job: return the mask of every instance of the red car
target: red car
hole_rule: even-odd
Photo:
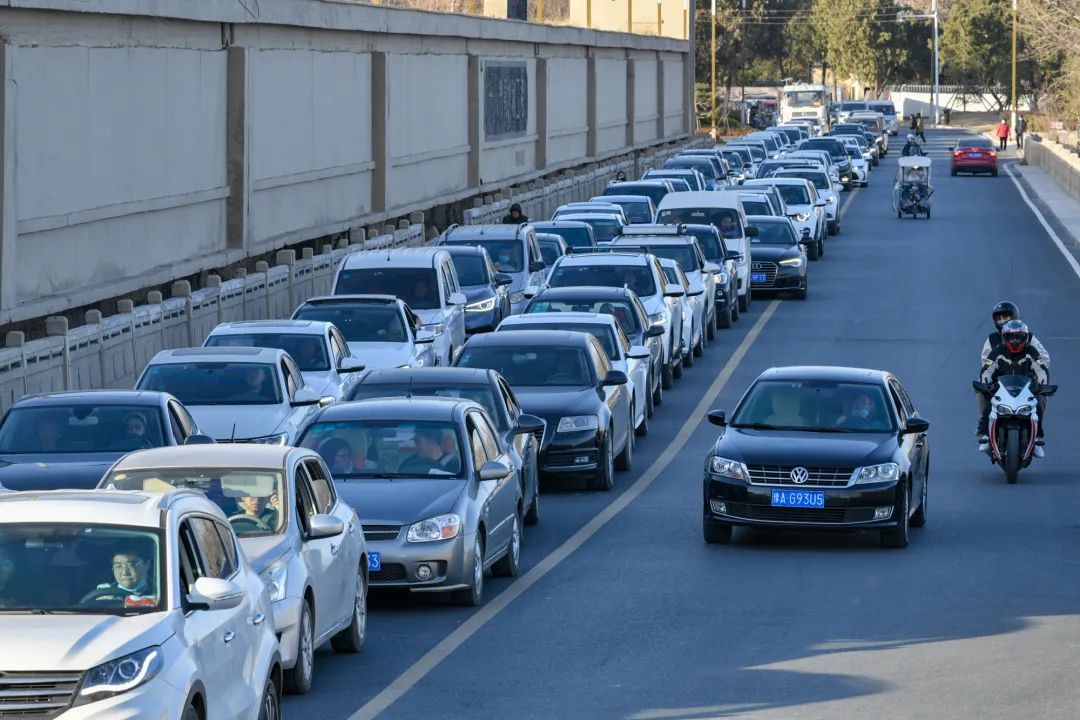
[[[987,172],[994,176],[998,175],[997,152],[991,140],[983,137],[973,137],[959,140],[956,146],[952,149],[951,166],[951,175],[955,176],[960,172],[978,173]]]

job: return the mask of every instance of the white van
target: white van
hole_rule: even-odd
[[[738,284],[738,302],[740,312],[747,312],[751,299],[751,291],[749,279],[750,258],[751,251],[747,236],[756,235],[757,230],[748,227],[738,191],[675,192],[664,197],[657,208],[657,224],[712,224],[718,229],[730,251],[742,255],[736,262],[736,273]]]
[[[360,251],[347,256],[339,266],[334,281],[332,295],[390,295],[402,299],[422,322],[421,328],[433,334],[438,365],[449,366],[465,341],[465,315],[466,296],[461,292],[455,268],[450,254],[442,247]]]

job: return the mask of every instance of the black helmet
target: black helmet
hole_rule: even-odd
[[[992,318],[997,329],[1001,331],[1004,324],[1011,320],[1020,320],[1020,315],[1019,308],[1015,303],[1008,301],[1001,301],[992,309]]]
[[[1007,351],[1011,353],[1021,353],[1026,349],[1030,338],[1030,333],[1027,325],[1023,322],[1019,320],[1011,320],[1002,326],[1001,331],[1003,343]]]

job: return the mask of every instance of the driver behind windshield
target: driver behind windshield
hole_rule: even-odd
[[[866,391],[859,390],[852,394],[848,399],[845,413],[838,418],[837,424],[843,427],[857,429],[872,429],[881,425],[874,400],[870,393]]]
[[[730,215],[725,215],[720,219],[720,224],[718,228],[723,237],[728,238],[734,238],[739,237],[739,231]]]
[[[239,497],[236,502],[239,513],[230,517],[230,521],[237,520],[250,520],[261,528],[272,529],[277,528],[280,508],[280,502],[277,492],[268,496],[248,495]]]
[[[126,548],[114,553],[111,557],[111,569],[114,582],[100,584],[81,599],[80,604],[106,604],[118,606],[137,605],[142,599],[149,599],[152,606],[157,603],[156,597],[148,579],[149,564],[147,558],[133,548]]]

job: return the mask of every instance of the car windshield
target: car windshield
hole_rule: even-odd
[[[605,300],[592,300],[587,298],[560,300],[546,300],[541,297],[529,304],[525,310],[526,314],[553,312],[573,312],[600,313],[614,316],[622,329],[627,335],[634,335],[642,332],[642,328],[632,306],[629,301],[617,299]]]
[[[458,276],[459,284],[464,287],[481,286],[489,285],[491,280],[488,273],[488,268],[482,254],[453,254],[452,259]]]
[[[591,334],[600,342],[610,359],[617,360],[621,357],[617,349],[615,335],[611,326],[597,323],[576,323],[572,321],[564,321],[562,322],[515,324],[504,325],[499,328],[499,332],[519,330],[561,330]]]
[[[316,422],[306,429],[298,445],[316,451],[323,457],[335,478],[414,478],[455,479],[464,477],[466,466],[456,425],[446,421],[364,420]]]
[[[136,389],[160,391],[171,393],[187,406],[213,405],[279,405],[282,401],[278,378],[273,365],[261,363],[197,361],[192,362],[150,364]]]
[[[501,430],[506,430],[504,414],[497,406],[494,394],[489,385],[472,384],[464,385],[446,381],[435,384],[410,381],[408,382],[363,382],[355,387],[347,399],[353,401],[375,398],[425,396],[458,398],[476,402],[485,408]]]
[[[430,268],[408,268],[388,266],[379,268],[345,269],[340,271],[334,293],[338,295],[353,294],[370,294],[395,296],[402,299],[410,308],[417,310],[441,308],[436,272]]]
[[[755,161],[762,161],[767,157],[763,147],[755,145],[747,145],[745,146]]]
[[[890,432],[895,428],[882,387],[876,384],[825,380],[803,381],[764,380],[756,383],[738,407],[732,420],[732,427],[780,430],[797,430],[819,432]]]
[[[726,258],[726,248],[722,245],[722,241],[717,235],[715,229],[711,228],[688,228],[688,232],[695,236],[701,249],[703,254],[707,260],[719,264],[723,262]]]
[[[846,154],[843,145],[840,141],[833,139],[832,140],[808,141],[801,147],[805,150],[823,150],[829,153],[831,157],[842,160],[846,159]]]
[[[548,241],[538,241],[541,256],[546,265],[550,267],[554,264],[557,259],[563,255],[562,249],[557,243]]]
[[[492,369],[502,374],[511,386],[562,386],[579,387],[592,386],[594,382],[589,360],[583,348],[576,346],[551,346],[522,348],[513,346],[499,346],[470,347],[467,343],[456,364],[462,367]]]
[[[657,290],[653,275],[646,265],[567,265],[563,264],[555,268],[549,280],[549,287],[597,286],[602,287],[627,287],[641,297],[650,297],[656,294]]]
[[[733,170],[737,171],[741,170],[744,163],[742,155],[734,151],[723,151],[721,154],[724,159],[729,163]]]
[[[887,115],[895,115],[896,111],[895,106],[890,102],[885,103],[879,102],[869,103],[869,109]]]
[[[744,165],[752,164],[753,156],[748,148],[744,147],[736,147],[732,146],[729,150],[723,150],[725,157],[730,153],[734,153],[740,157]]]
[[[409,340],[403,316],[396,303],[344,303],[332,304],[317,303],[304,305],[295,314],[294,318],[332,322],[340,330],[346,341],[351,343],[374,342],[404,343]]]
[[[161,536],[158,531],[145,528],[77,522],[73,523],[0,523],[0,614],[25,612],[31,614],[135,615],[162,611],[166,608],[165,555]]]
[[[538,232],[560,235],[571,248],[589,248],[594,246],[588,228],[577,226],[554,226],[546,225],[537,227]]]
[[[619,195],[641,195],[649,197],[652,201],[654,205],[658,204],[661,200],[668,192],[667,188],[660,185],[632,183],[622,183],[607,187],[603,194],[604,196]]]
[[[665,163],[665,167],[672,168],[695,169],[699,171],[705,178],[711,180],[716,178],[716,172],[711,162],[706,158],[697,159],[687,158],[674,158],[669,160]]]
[[[106,405],[74,404],[66,406],[16,407],[11,410],[0,426],[0,454],[34,454],[112,452],[120,453],[142,448],[160,447],[164,444],[160,412],[157,407],[142,405]]]
[[[777,186],[780,193],[786,205],[804,205],[810,203],[809,193],[806,187],[801,185],[788,185],[787,184]]]
[[[210,335],[205,344],[208,347],[256,347],[280,349],[287,351],[302,371],[326,371],[330,369],[330,362],[322,335],[308,335],[296,333],[254,333],[234,334]]]
[[[680,286],[685,290],[685,284],[683,278],[680,277],[676,267],[663,266],[662,270],[664,273],[666,281],[669,283]]]
[[[773,215],[771,208],[767,202],[762,200],[741,200],[744,211],[747,215]]]
[[[824,92],[820,90],[804,90],[802,91],[787,91],[783,93],[784,103],[790,107],[821,107],[824,97]]]
[[[827,190],[832,188],[831,183],[828,177],[822,172],[812,171],[787,170],[777,174],[778,177],[784,177],[799,178],[809,180],[820,190]]]
[[[689,190],[703,190],[704,186],[701,184],[700,179],[697,175],[674,172],[654,171],[648,171],[647,177],[655,179],[666,179],[673,180],[679,183],[686,183]]]
[[[741,238],[743,234],[742,222],[738,212],[735,208],[668,208],[659,211],[657,221],[662,224],[710,224],[716,227],[724,238]]]
[[[758,228],[758,235],[750,238],[751,244],[793,245],[797,244],[797,239],[788,221],[780,222],[752,221],[750,226]]]
[[[522,272],[524,268],[524,252],[522,240],[512,239],[501,239],[471,238],[473,239],[451,240],[449,244],[468,245],[486,248],[497,272],[514,273]],[[412,307],[412,303],[407,303]]]
[[[103,479],[101,487],[112,487],[122,490],[162,493],[177,489],[191,489],[200,491],[219,507],[228,519],[238,537],[279,534],[284,528],[292,502],[280,471],[272,469],[198,468],[171,468],[114,470]]]

